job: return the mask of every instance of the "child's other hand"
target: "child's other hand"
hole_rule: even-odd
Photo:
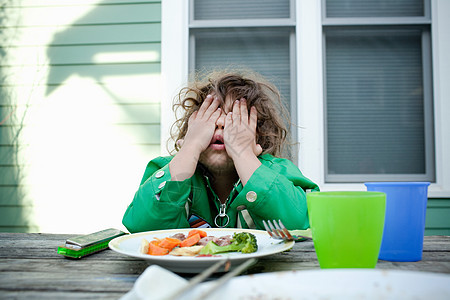
[[[257,112],[255,107],[251,107],[249,116],[246,101],[243,97],[240,101],[236,100],[233,105],[232,112],[228,113],[225,119],[224,136],[224,141],[226,150],[229,156],[235,161],[239,156],[244,157],[248,157],[248,155],[258,156],[262,153],[262,149],[260,145],[256,143]]]
[[[220,101],[209,94],[205,99],[201,106],[199,110],[193,113],[190,117],[188,123],[188,129],[185,137],[182,143],[184,146],[189,145],[196,153],[194,154],[199,154],[205,150],[209,145],[215,131],[216,126],[216,122],[219,117],[221,113],[219,106]]]

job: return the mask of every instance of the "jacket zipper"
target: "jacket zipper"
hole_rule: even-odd
[[[224,203],[221,203],[219,198],[211,188],[208,176],[204,175],[205,179],[206,179],[208,188],[211,190],[214,196],[219,203],[219,212],[216,216],[214,220],[215,225],[220,228],[226,227],[229,223],[230,219],[228,215],[226,214],[227,204],[232,204],[231,203],[232,201],[228,203],[231,195],[235,193],[236,189],[240,182],[240,178],[234,185],[234,187],[230,194]],[[221,218],[226,218],[225,223],[224,225],[219,225],[218,223],[218,219]]]
[[[230,218],[229,217],[226,213],[226,203],[221,203],[219,209],[219,214],[215,216],[214,222],[216,226],[222,228],[222,227],[226,227],[229,223]],[[218,218],[226,218],[225,223],[224,225],[219,225],[218,222]],[[227,199],[228,201],[228,198]]]

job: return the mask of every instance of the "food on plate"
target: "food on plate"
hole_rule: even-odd
[[[195,229],[191,230],[190,230],[188,234],[188,237],[192,236],[196,234],[200,234],[198,235],[202,238],[207,237],[207,232],[201,230]]]
[[[179,256],[194,256],[198,255],[200,251],[204,246],[198,245],[200,246],[182,247],[178,247],[173,249],[170,253],[170,255]]]
[[[200,240],[201,238],[199,234],[197,232],[196,234],[189,236],[180,243],[180,247],[188,247],[196,245]]]
[[[141,253],[147,254],[149,249],[149,244],[148,240],[144,239],[142,239],[141,244],[139,250],[140,254]]]
[[[168,237],[169,238],[160,239],[156,239],[151,242],[145,239],[142,239],[139,251],[140,253],[154,255],[167,255],[174,248],[180,245],[181,241],[177,239]]]
[[[180,240],[175,238],[171,238],[170,237],[162,239],[158,245],[158,246],[169,250],[170,251],[172,251],[174,247],[181,246],[179,245],[183,242]]]
[[[232,252],[251,253],[256,252],[258,248],[257,243],[256,237],[252,234],[247,232],[242,232],[240,233],[236,233],[234,234],[230,244],[224,246],[220,246],[213,241],[208,242],[201,250],[199,254],[203,255],[206,254],[210,254],[214,255],[219,253]]]
[[[156,255],[160,256],[163,255],[167,255],[169,252],[169,250],[165,248],[158,246],[157,243],[151,242],[150,241],[149,246],[148,254],[152,255]]]
[[[186,235],[182,233],[178,233],[169,237],[163,238],[156,238],[150,242],[145,239],[142,240],[139,252],[145,254],[163,256],[161,255],[189,256],[211,256],[222,253],[231,252],[251,253],[256,252],[258,248],[256,238],[253,234],[247,232],[235,233],[231,238],[231,235],[222,236],[220,237],[208,236],[206,232],[198,229],[193,229]]]

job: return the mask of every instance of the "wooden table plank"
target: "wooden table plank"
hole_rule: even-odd
[[[114,275],[95,273],[75,273],[70,271],[63,273],[35,272],[2,272],[0,283],[0,290],[13,291],[21,290],[26,291],[53,291],[76,292],[111,292],[124,293],[130,290],[139,275],[132,275],[120,274]]]
[[[115,260],[103,261],[84,260],[86,261],[58,258],[41,260],[43,259],[26,259],[10,258],[0,260],[0,272],[12,271],[17,272],[47,272],[62,273],[66,274],[67,272],[78,273],[112,274],[123,274],[140,275],[149,265],[148,263],[142,260]]]
[[[149,265],[146,261],[125,256],[109,250],[100,252],[81,259],[70,259],[57,254],[56,249],[68,238],[75,235],[53,234],[32,234],[0,233],[0,299],[118,299],[131,289],[136,279]],[[399,262],[379,261],[376,268],[419,271],[450,274],[450,236],[433,236],[424,238],[423,260],[418,262]],[[289,251],[261,258],[257,263],[248,270],[246,274],[252,274],[293,270],[306,270],[319,269],[319,265],[312,241],[298,243]],[[188,279],[193,274],[180,274]]]
[[[20,299],[35,300],[33,299],[41,300],[43,299],[48,300],[71,299],[75,300],[84,299],[100,300],[105,299],[109,300],[114,299],[119,299],[126,293],[122,292],[82,292],[48,291],[25,291],[21,290],[19,291],[1,291],[0,295],[0,299]]]

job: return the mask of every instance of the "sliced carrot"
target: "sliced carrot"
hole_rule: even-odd
[[[194,230],[189,231],[188,236],[189,237],[194,235],[198,233],[199,234],[201,238],[206,237],[207,237],[207,232],[197,229],[192,229]]]
[[[181,241],[178,239],[168,237],[163,239],[162,239],[158,246],[169,250],[170,251],[174,248],[180,245]]]
[[[153,255],[159,255],[157,256],[167,255],[169,252],[169,250],[158,246],[151,242],[149,245],[149,249],[148,254]]]
[[[154,239],[154,240],[149,243],[157,246],[159,246],[159,245],[161,242],[161,240],[157,238]]]
[[[201,239],[200,234],[197,233],[187,238],[180,243],[180,247],[189,247],[194,245],[197,244],[200,239]]]

